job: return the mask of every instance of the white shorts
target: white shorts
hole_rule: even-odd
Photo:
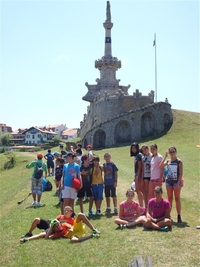
[[[66,185],[62,191],[62,198],[66,198],[75,199],[77,198],[77,190],[73,188],[69,187],[66,187]]]

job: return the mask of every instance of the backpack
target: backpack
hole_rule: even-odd
[[[34,178],[39,179],[42,177],[43,171],[43,163],[42,166],[39,166],[38,162],[37,164],[36,162],[36,168]]]
[[[43,190],[46,191],[51,191],[53,187],[51,182],[48,180],[47,180],[45,189]]]

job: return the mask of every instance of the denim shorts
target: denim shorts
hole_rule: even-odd
[[[174,187],[178,184],[176,183],[172,183],[174,184],[167,183],[167,180],[166,182],[166,186],[170,187]],[[179,186],[182,187],[183,187],[183,181],[182,180],[179,182]]]
[[[95,202],[97,200],[103,200],[103,184],[94,184],[93,186],[92,184],[92,189],[94,197]]]

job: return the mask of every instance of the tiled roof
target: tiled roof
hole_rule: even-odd
[[[63,131],[61,135],[64,136],[65,135],[72,136],[76,134],[77,133],[77,129],[75,128],[70,128],[72,129],[67,129],[64,131]]]

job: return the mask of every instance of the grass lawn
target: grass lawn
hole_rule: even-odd
[[[150,145],[155,142],[158,146],[159,153],[163,155],[169,146],[174,145],[178,151],[178,156],[183,160],[183,170],[185,182],[181,195],[182,207],[182,218],[185,223],[178,225],[176,222],[176,212],[174,204],[171,215],[174,222],[172,230],[168,232],[150,231],[145,231],[142,226],[130,229],[119,230],[114,223],[116,216],[112,213],[108,218],[106,215],[90,217],[95,227],[101,231],[101,236],[98,240],[94,238],[82,243],[71,244],[68,239],[52,240],[37,240],[25,243],[20,245],[19,240],[21,236],[27,232],[33,219],[39,217],[46,219],[53,219],[61,212],[56,206],[58,201],[54,195],[55,191],[55,185],[52,192],[45,192],[42,197],[42,202],[46,206],[39,208],[24,209],[33,202],[31,196],[20,205],[16,204],[30,192],[30,179],[32,171],[25,168],[28,162],[32,161],[36,157],[35,153],[23,152],[15,152],[16,161],[16,165],[13,169],[7,170],[3,170],[3,166],[7,159],[4,154],[0,154],[0,202],[1,206],[0,219],[0,266],[24,266],[31,267],[40,266],[97,267],[123,267],[128,265],[134,257],[138,255],[147,256],[151,258],[154,267],[196,267],[200,266],[200,230],[196,230],[196,226],[200,224],[200,197],[199,193],[200,167],[200,149],[195,146],[200,143],[200,114],[196,113],[177,110],[173,110],[174,122],[170,130],[163,136],[157,139],[144,140],[146,144]],[[130,158],[129,153],[130,143],[128,145],[95,151],[100,157],[103,164],[103,154],[108,151],[111,155],[119,170],[118,197],[118,203],[125,199],[125,192],[130,186],[133,180],[133,158]],[[85,213],[88,213],[88,202],[84,203]],[[75,205],[75,212],[79,213],[79,206]],[[166,197],[166,191],[165,186],[163,183],[164,197]],[[105,199],[102,205],[102,212],[105,208]],[[40,229],[36,229],[34,233],[39,233]],[[53,184],[53,177],[50,178]],[[89,235],[90,230],[86,229]]]

